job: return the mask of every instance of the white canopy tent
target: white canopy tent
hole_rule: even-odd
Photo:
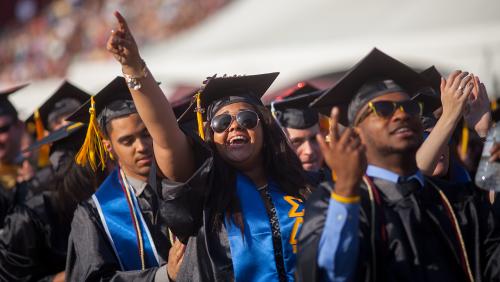
[[[181,84],[198,85],[206,76],[214,74],[250,74],[275,71],[282,72],[273,88],[282,87],[298,81],[321,75],[345,70],[375,47],[414,67],[422,69],[434,64],[443,72],[458,68],[470,71],[480,76],[492,93],[494,78],[500,79],[500,0],[439,0],[404,1],[392,0],[361,1],[315,0],[276,0],[272,1],[258,0],[236,0],[222,10],[199,25],[170,40],[149,46],[141,46],[141,53],[157,80],[162,81],[167,94],[171,88]],[[113,78],[121,73],[120,65],[113,61],[87,62],[76,60],[68,71],[68,78],[84,89],[93,92],[97,91]],[[48,96],[48,86],[41,90],[36,83],[14,99],[19,108],[35,108],[27,103],[45,99],[20,99],[31,95]],[[57,88],[58,83],[53,83],[53,89]]]

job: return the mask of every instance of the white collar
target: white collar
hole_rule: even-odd
[[[136,178],[126,175],[125,171],[123,171],[123,175],[125,175],[126,179],[126,180],[130,186],[134,189],[134,193],[136,197],[140,196],[146,187],[147,186],[147,182],[145,182]]]

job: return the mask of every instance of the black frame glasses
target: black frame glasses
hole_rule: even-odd
[[[412,116],[416,117],[420,117],[423,112],[423,103],[412,100],[408,100],[399,102],[389,101],[377,101],[368,103],[368,109],[361,115],[359,117],[355,123],[355,125],[360,123],[372,113],[374,113],[379,117],[384,118],[388,118],[392,116],[398,109]]]
[[[213,131],[217,133],[221,133],[229,129],[235,119],[239,126],[246,129],[252,129],[256,128],[259,123],[260,119],[257,113],[251,110],[243,110],[234,115],[227,113],[223,113],[212,118],[210,125]]]

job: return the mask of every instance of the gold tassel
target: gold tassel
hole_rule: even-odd
[[[98,167],[101,167],[101,171],[105,169],[105,164],[108,153],[102,141],[102,134],[100,131],[97,121],[95,109],[95,104],[94,99],[95,98],[91,97],[91,105],[89,109],[90,117],[87,131],[85,139],[83,144],[81,148],[75,158],[76,163],[81,166],[85,166],[88,162],[93,170],[96,171]]]
[[[328,134],[330,129],[330,118],[324,115],[320,114],[319,115],[319,125],[321,133],[326,134]]]
[[[498,104],[497,100],[493,100],[491,103],[491,110],[494,111],[498,108]]]
[[[467,155],[469,139],[469,131],[467,123],[464,121],[462,129],[461,144],[461,149],[460,151],[462,159],[465,159],[466,155]]]
[[[49,163],[50,146],[49,144],[45,144],[40,147],[38,151],[38,168],[42,168],[48,165]],[[45,136],[45,131],[44,127],[43,122],[40,116],[39,110],[37,109],[34,113],[35,130],[36,134],[36,140],[38,141],[42,140]]]
[[[196,111],[197,119],[198,131],[199,135],[202,140],[205,140],[204,136],[203,125],[203,121],[201,103],[201,92],[197,92],[199,93],[195,94],[196,104]]]

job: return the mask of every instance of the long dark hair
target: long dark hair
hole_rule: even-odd
[[[286,194],[300,199],[305,200],[310,192],[300,160],[290,146],[282,130],[275,121],[270,111],[263,106],[255,105],[251,105],[255,110],[259,116],[261,125],[263,130],[263,136],[264,144],[262,150],[264,170],[278,185],[281,190]],[[214,204],[215,213],[211,215],[216,227],[220,227],[224,215],[233,219],[242,230],[243,226],[242,218],[240,210],[239,201],[236,195],[236,169],[227,164],[217,153],[215,153],[214,165],[215,167],[215,184],[207,200]],[[205,139],[213,151],[217,152],[213,137],[213,131],[207,122],[204,127]]]

